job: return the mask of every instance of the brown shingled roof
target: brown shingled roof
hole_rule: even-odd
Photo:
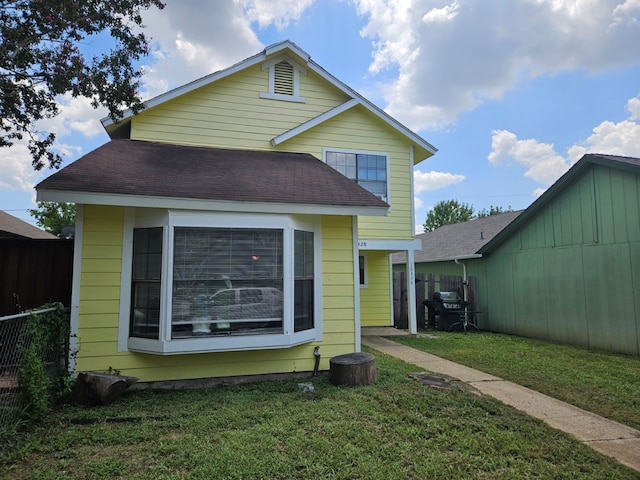
[[[7,213],[3,211],[0,211],[0,238],[18,238],[41,239],[54,239],[59,238],[52,234],[44,231]]]
[[[269,151],[238,150],[175,145],[122,139],[115,139],[89,153],[41,182],[36,188],[42,190],[84,192],[123,195],[138,195],[222,201],[239,201],[365,207],[387,207],[386,203],[310,154]]]
[[[446,260],[457,258],[471,257],[477,254],[480,249],[521,214],[523,210],[502,213],[442,226],[433,231],[416,235],[416,238],[422,240],[422,250],[415,252],[415,263],[430,262]],[[406,263],[406,253],[397,253],[392,255],[392,263]]]

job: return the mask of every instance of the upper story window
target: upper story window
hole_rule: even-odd
[[[380,153],[325,149],[325,162],[330,166],[349,178],[354,180],[363,187],[386,202],[390,204],[389,197],[389,160],[387,154]]]
[[[158,353],[204,352],[286,347],[320,339],[319,321],[320,302],[314,293],[319,287],[319,243],[315,224],[295,221],[288,216],[270,215],[239,215],[232,219],[225,215],[170,212],[138,220],[130,219],[131,249],[125,252],[125,265],[130,264],[129,282],[123,281],[120,329],[121,349]]]
[[[270,99],[299,102],[305,102],[305,98],[300,96],[300,73],[307,74],[306,68],[301,67],[287,56],[281,56],[264,63],[261,70],[268,70],[268,92],[261,92],[259,97]]]

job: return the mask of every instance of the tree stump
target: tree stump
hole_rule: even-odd
[[[330,361],[330,370],[329,379],[332,384],[337,385],[347,385],[351,386],[368,385],[375,382],[377,378],[377,373],[375,359],[372,354],[357,352],[356,353],[346,354],[334,357]]]
[[[138,381],[136,377],[109,374],[98,372],[79,372],[72,396],[74,402],[86,405],[109,405],[119,398],[126,389]]]

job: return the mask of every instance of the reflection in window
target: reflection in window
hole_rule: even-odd
[[[364,188],[387,202],[387,159],[386,155],[381,155],[357,153],[326,151],[326,163],[347,177],[354,180]]]
[[[295,278],[294,297],[294,331],[297,332],[314,328],[314,250],[313,233],[309,232],[296,230],[294,234],[294,274]]]
[[[134,230],[133,249],[132,282],[132,294],[130,335],[145,338],[158,338],[159,332],[162,251],[162,242],[163,228],[144,228]]]
[[[175,227],[174,234],[172,312],[172,338],[181,338],[195,336],[283,333],[283,258],[282,245],[283,231],[276,229],[264,229]]]

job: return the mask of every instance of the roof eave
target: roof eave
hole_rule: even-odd
[[[592,165],[599,165],[627,170],[637,172],[637,167],[630,166],[622,163],[616,162],[599,154],[586,154],[577,162],[539,197],[526,209],[490,241],[485,244],[477,253],[488,254],[492,252],[503,243],[516,231],[527,222],[541,210],[560,193],[562,192],[566,184],[570,183],[575,178],[580,175]]]
[[[37,201],[64,202],[83,204],[128,207],[155,208],[167,208],[191,210],[230,212],[274,213],[283,214],[328,215],[357,216],[388,216],[389,206],[347,205],[335,205],[300,203],[266,202],[250,201],[233,201],[135,195],[110,194],[76,191],[58,190],[42,188],[37,190]]]

